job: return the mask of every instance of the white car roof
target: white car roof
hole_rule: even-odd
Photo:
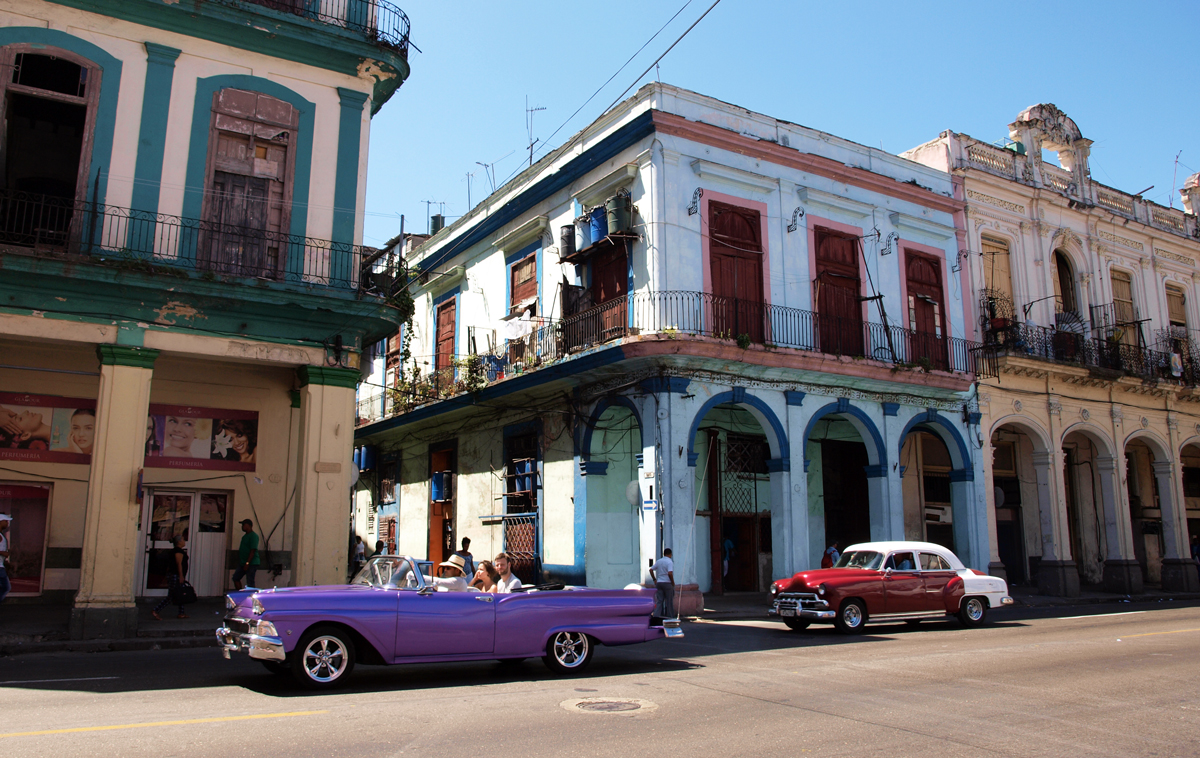
[[[965,568],[964,564],[951,551],[940,545],[926,542],[912,541],[882,541],[878,542],[859,543],[845,547],[844,552],[861,550],[885,553],[900,550],[911,550],[935,553],[947,561],[954,570],[961,570]]]

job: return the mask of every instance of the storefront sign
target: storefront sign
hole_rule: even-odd
[[[95,437],[95,400],[12,393],[0,393],[0,459],[39,462],[89,464]]]
[[[240,411],[184,406],[151,404],[147,424],[144,466],[149,467],[181,469],[243,471],[255,471],[258,433],[258,413],[254,411]]]

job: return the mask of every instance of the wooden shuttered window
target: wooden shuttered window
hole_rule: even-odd
[[[1013,294],[1010,251],[1007,243],[998,239],[983,236],[981,240],[984,274],[984,288],[997,294],[1005,296],[1010,300],[1013,298]]]
[[[710,280],[712,284],[714,331],[735,336],[747,334],[753,342],[762,342],[765,338],[765,319],[763,277],[763,245],[760,214],[757,210],[713,201],[709,205],[708,229],[710,245]]]
[[[1121,270],[1113,269],[1111,275],[1115,324],[1120,331],[1120,342],[1129,345],[1134,345],[1138,343],[1137,334],[1139,328],[1132,289],[1132,278],[1130,274]]]
[[[1168,311],[1168,318],[1169,322],[1172,327],[1181,327],[1186,328],[1187,324],[1186,313],[1186,300],[1184,290],[1169,285],[1166,289],[1166,296]]]
[[[859,356],[864,353],[863,316],[859,267],[858,240],[853,237],[818,227],[815,231],[815,250],[816,272],[814,279],[814,298],[817,313],[819,346],[824,352]]]
[[[527,306],[537,298],[537,279],[536,252],[512,264],[510,271],[510,309],[514,310],[522,306]]]

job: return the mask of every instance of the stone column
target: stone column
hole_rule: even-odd
[[[893,488],[889,487],[889,476],[888,467],[884,464],[864,466],[867,483],[871,537],[871,541],[904,540],[904,519],[902,492],[898,502],[891,502],[890,495]]]
[[[353,445],[355,391],[359,377],[359,370],[313,366],[299,368],[300,390],[300,425],[297,461],[297,492],[294,506],[293,553],[293,585],[342,584],[346,581],[349,540],[348,519],[350,512],[350,466]]]
[[[1037,579],[1039,594],[1072,597],[1080,595],[1078,570],[1071,556],[1064,487],[1060,473],[1060,455],[1049,451],[1035,451],[1032,456],[1038,485],[1038,495],[1042,545],[1042,559],[1039,564]]]
[[[80,585],[70,617],[69,632],[72,639],[118,638],[136,635],[137,615],[133,586],[138,550],[138,504],[136,500],[136,489],[145,451],[146,424],[153,367],[159,351],[137,347],[105,344],[96,347],[101,365],[96,414],[96,432],[89,477],[82,554]]]
[[[1176,467],[1172,461],[1155,460],[1152,465],[1158,487],[1164,543],[1164,555],[1161,572],[1162,590],[1169,591],[1194,592],[1200,590],[1200,576],[1189,553],[1190,548],[1187,542],[1188,529],[1184,509],[1175,505],[1183,503],[1179,478],[1175,475]]]
[[[1116,459],[1112,456],[1096,456],[1096,465],[1100,486],[1100,495],[1105,519],[1106,553],[1103,574],[1103,585],[1107,591],[1123,594],[1139,594],[1144,590],[1143,577],[1134,551],[1131,521],[1129,517],[1129,510],[1123,499],[1117,496],[1120,491],[1120,474]]]

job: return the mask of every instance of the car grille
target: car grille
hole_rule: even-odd
[[[242,634],[246,634],[250,633],[250,624],[248,620],[238,617],[227,617],[225,620],[225,624],[228,629],[233,632]]]
[[[824,610],[828,608],[828,603],[813,593],[784,593],[777,596],[775,600],[777,609],[798,611],[802,609],[815,610]]]

